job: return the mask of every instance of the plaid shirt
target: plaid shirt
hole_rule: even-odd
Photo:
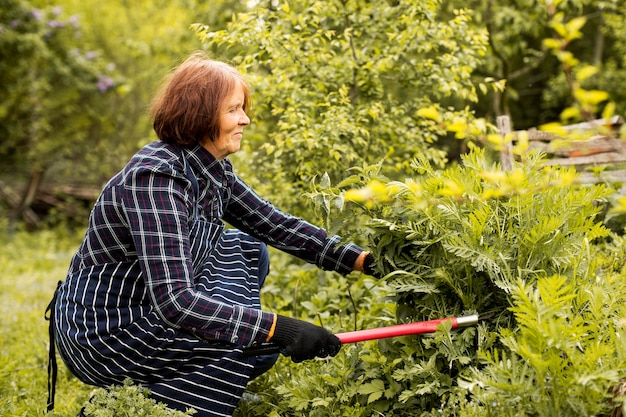
[[[84,280],[87,292],[93,291],[93,305],[105,311],[106,323],[99,323],[100,329],[127,325],[137,316],[153,310],[172,327],[185,330],[207,339],[247,345],[267,340],[274,314],[247,306],[231,305],[216,300],[195,289],[193,259],[189,234],[194,217],[215,224],[226,222],[266,243],[326,270],[333,270],[343,274],[351,272],[355,261],[362,249],[354,244],[338,245],[339,236],[328,237],[325,231],[299,218],[286,214],[261,198],[235,174],[228,160],[218,161],[201,146],[182,150],[198,181],[200,194],[196,197],[192,181],[186,175],[181,150],[158,141],[147,145],[134,156],[124,169],[107,183],[92,211],[87,232],[82,244],[72,260],[69,275],[89,275],[90,279]],[[113,272],[106,285],[97,276],[104,270]]]

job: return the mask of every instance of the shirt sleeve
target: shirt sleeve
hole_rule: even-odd
[[[191,185],[182,172],[162,166],[158,168],[135,168],[128,176],[125,184],[123,200],[130,230],[137,252],[146,287],[157,314],[172,327],[185,330],[206,339],[223,341],[246,346],[266,340],[273,322],[273,314],[256,309],[223,303],[194,288],[192,260],[189,237],[189,218],[195,199],[191,198]]]
[[[345,275],[351,272],[358,255],[364,250],[357,245],[350,243],[340,245],[340,237],[335,235],[329,237],[324,229],[318,227],[302,219],[283,212],[259,196],[241,179],[235,176],[232,192],[224,218],[227,222],[236,227],[283,251],[293,255],[303,260],[316,265],[322,269],[335,271]]]

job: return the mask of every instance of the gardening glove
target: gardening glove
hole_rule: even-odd
[[[334,335],[325,329],[307,322],[280,315],[277,316],[274,334],[270,340],[281,347],[286,356],[290,356],[293,362],[297,363],[317,357],[335,356],[339,351],[341,347],[341,341]]]
[[[374,267],[375,260],[372,254],[368,253],[365,258],[363,262],[363,272],[368,275],[372,276],[378,279],[380,279],[383,277],[381,273],[377,270]]]

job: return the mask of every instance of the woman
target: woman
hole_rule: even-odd
[[[244,128],[249,124],[249,88],[239,72],[227,65],[194,53],[173,72],[152,104],[151,114],[159,141],[146,145],[105,186],[92,211],[84,240],[73,259],[65,282],[58,289],[55,313],[55,338],[61,357],[71,371],[85,383],[106,387],[129,378],[150,388],[153,397],[175,409],[195,408],[198,416],[231,416],[249,380],[270,368],[277,358],[245,357],[241,349],[271,341],[295,362],[337,354],[341,345],[339,339],[322,327],[260,309],[259,290],[269,270],[266,243],[326,270],[344,274],[370,267],[373,257],[354,244],[337,245],[338,236],[328,237],[324,230],[279,210],[259,196],[235,174],[227,156],[239,150]],[[224,222],[234,227],[225,230]]]

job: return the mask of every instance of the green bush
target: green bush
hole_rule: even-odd
[[[143,417],[185,417],[195,414],[195,410],[190,409],[185,412],[171,410],[161,403],[157,403],[154,399],[149,398],[149,390],[141,386],[133,384],[128,378],[122,385],[111,387],[107,389],[102,388],[95,390],[90,400],[86,405],[84,409],[84,414],[88,417],[120,417],[124,416]]]
[[[530,156],[507,173],[488,161],[484,151],[476,150],[463,157],[463,164],[446,170],[434,170],[424,161],[414,160],[416,176],[403,182],[389,181],[379,175],[379,167],[366,167],[334,188],[326,183],[313,195],[336,224],[343,218],[368,218],[369,244],[379,260],[377,267],[386,276],[384,282],[397,305],[397,321],[420,320],[477,313],[496,313],[476,327],[454,332],[445,327],[433,336],[379,343],[373,356],[382,355],[387,359],[376,363],[377,375],[369,380],[359,380],[358,366],[348,378],[366,385],[375,395],[368,397],[366,412],[360,413],[345,407],[340,414],[370,415],[375,412],[388,415],[597,415],[611,408],[610,390],[618,384],[624,369],[621,322],[625,298],[623,272],[606,269],[606,262],[623,266],[624,256],[607,242],[607,236],[617,240],[596,218],[603,203],[613,191],[603,186],[576,186],[574,170],[544,167],[541,156]],[[350,231],[361,236],[363,229]]]

